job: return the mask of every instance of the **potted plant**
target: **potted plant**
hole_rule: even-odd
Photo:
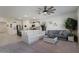
[[[68,18],[65,22],[65,28],[69,29],[70,33],[69,36],[72,37],[70,36],[74,37],[73,31],[77,29],[77,20],[76,20],[72,18]]]

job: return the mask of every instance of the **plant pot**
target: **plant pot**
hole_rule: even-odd
[[[68,36],[68,41],[70,41],[74,42],[74,36]]]

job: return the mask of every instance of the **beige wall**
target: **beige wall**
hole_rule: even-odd
[[[0,17],[0,33],[4,33],[7,32],[7,24],[5,18]]]
[[[0,17],[0,32],[6,32],[10,34],[16,34],[16,25],[21,25],[21,21],[19,20],[18,20],[11,18],[9,19]],[[12,24],[12,27],[10,27],[10,24]]]
[[[4,33],[7,32],[6,22],[0,22],[0,33]]]
[[[66,21],[68,17],[70,17],[74,19],[77,19],[77,12],[75,12],[67,14],[54,17],[52,17],[48,19],[46,19],[47,25],[47,30],[65,30],[66,29],[64,25],[65,19]],[[57,26],[55,24],[56,22]],[[51,25],[50,23],[51,21]]]

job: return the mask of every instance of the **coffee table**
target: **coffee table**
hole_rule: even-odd
[[[42,39],[46,42],[55,44],[58,40],[58,37],[53,37],[55,38],[44,38]]]

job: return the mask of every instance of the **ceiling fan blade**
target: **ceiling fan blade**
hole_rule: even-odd
[[[53,8],[55,7],[51,6],[51,7],[47,9],[49,10]]]
[[[55,11],[57,9],[52,9],[52,11]]]
[[[48,12],[52,12],[56,10],[57,9],[50,9],[52,10],[48,10]]]
[[[47,8],[47,6],[44,6],[44,10],[48,9]]]
[[[50,9],[52,10],[47,10],[50,11],[55,11],[57,9]]]
[[[49,12],[52,13],[56,13],[54,12]]]

